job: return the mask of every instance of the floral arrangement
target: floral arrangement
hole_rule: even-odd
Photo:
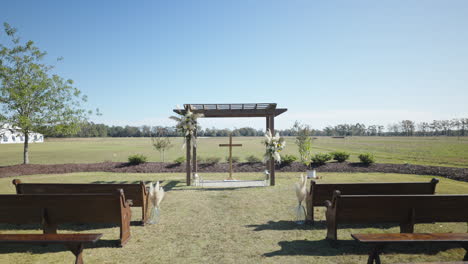
[[[198,114],[194,113],[189,109],[185,110],[185,114],[182,114],[178,117],[176,116],[172,116],[169,118],[177,122],[176,126],[176,130],[182,133],[186,139],[190,139],[192,143],[193,141],[194,146],[196,146],[196,134],[195,132],[197,128],[197,119],[204,116],[202,115],[204,114]],[[183,148],[185,145],[185,141],[184,139]]]
[[[155,224],[159,221],[160,213],[160,205],[165,195],[164,189],[160,186],[159,181],[154,185],[150,182],[149,191],[150,199],[152,203],[152,207],[150,212],[150,216],[148,222],[150,224]]]
[[[268,160],[272,159],[279,163],[281,163],[281,157],[279,153],[279,152],[285,148],[286,143],[283,137],[279,137],[278,133],[274,137],[269,129],[265,134],[265,138],[264,142],[263,142],[266,147],[266,151],[264,155],[264,162],[268,161]]]
[[[307,194],[307,176],[301,174],[300,178],[300,182],[296,183],[295,186],[296,195],[298,202],[298,204],[295,209],[296,215],[296,223],[301,224],[305,223],[306,214],[305,209],[302,203],[305,199]]]

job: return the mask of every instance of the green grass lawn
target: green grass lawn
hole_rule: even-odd
[[[374,153],[378,163],[404,163],[445,166],[468,167],[468,137],[461,138],[451,137],[351,137],[344,139],[335,139],[328,137],[319,137],[313,141],[314,152],[329,152],[337,150],[343,150],[351,153],[351,161],[358,161],[357,157],[359,153],[368,152]],[[30,161],[34,164],[92,163],[108,161],[126,161],[129,155],[139,153],[146,155],[150,161],[161,161],[159,153],[153,149],[149,138],[71,138],[69,139],[46,139],[45,143],[31,144]],[[264,151],[261,137],[235,137],[233,142],[243,144],[242,147],[234,148],[233,155],[239,157],[243,160],[250,155],[255,155],[261,158]],[[198,152],[200,157],[221,157],[223,162],[228,155],[228,149],[219,147],[219,144],[228,142],[228,138],[200,138],[198,146]],[[22,144],[0,144],[0,166],[22,164]],[[172,138],[173,146],[166,154],[166,161],[172,161],[178,157],[185,155],[185,150],[181,148],[182,138]],[[297,148],[294,142],[294,138],[290,137],[287,141],[287,145],[284,154],[292,154],[298,156]]]
[[[203,189],[196,187],[187,187],[184,182],[184,174],[117,174],[116,173],[80,173],[56,175],[35,175],[18,177],[25,182],[65,182],[127,182],[164,180],[167,195],[161,206],[162,214],[160,223],[155,225],[131,227],[132,237],[124,248],[113,247],[112,243],[118,236],[118,227],[108,228],[89,225],[76,227],[82,232],[104,232],[103,240],[93,247],[84,250],[84,262],[89,263],[315,263],[321,264],[326,263],[366,263],[368,248],[357,244],[350,237],[350,233],[399,232],[398,226],[384,225],[370,225],[366,228],[351,225],[339,229],[338,234],[341,240],[337,248],[333,248],[324,240],[326,233],[324,221],[318,222],[314,227],[297,225],[293,221],[293,208],[297,204],[293,185],[297,180],[298,173],[277,173],[277,186],[269,187],[230,189]],[[382,256],[382,263],[389,263],[419,261],[460,261],[466,252],[457,245],[444,245],[397,247],[389,247]],[[72,263],[74,258],[71,253],[59,246],[4,245],[0,249],[0,263]],[[373,173],[357,174],[321,173],[321,182],[371,182],[428,181],[433,177],[427,176]],[[416,224],[415,232],[467,232],[467,223],[436,223],[434,224]],[[468,183],[441,178],[436,192],[455,194],[468,193]],[[0,225],[0,233],[40,233],[40,229],[22,230],[17,226]],[[0,193],[15,193],[11,178],[0,178]],[[262,174],[235,174],[237,179],[260,179]],[[223,179],[227,174],[209,174],[203,175],[205,179]],[[139,220],[141,208],[133,208],[133,220]],[[324,219],[324,208],[317,208],[316,219]],[[72,227],[58,230],[64,233],[77,232]]]

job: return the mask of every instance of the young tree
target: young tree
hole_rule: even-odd
[[[0,45],[0,122],[7,123],[14,127],[19,127],[25,138],[23,159],[25,164],[29,164],[29,133],[33,131],[50,134],[52,130],[61,134],[76,133],[80,123],[86,119],[86,111],[80,108],[80,103],[86,99],[77,88],[72,87],[73,81],[64,79],[57,75],[51,73],[53,67],[40,62],[47,53],[41,51],[35,46],[32,40],[22,44],[16,34],[17,30],[4,22],[4,29],[6,34],[11,40],[11,45]]]
[[[311,162],[312,152],[312,141],[311,134],[312,136],[312,131],[308,125],[303,125],[296,121],[293,127],[293,129],[296,133],[296,138],[295,142],[298,147],[299,152],[301,161],[302,162],[306,165],[309,166]]]
[[[172,146],[172,144],[169,138],[165,137],[153,137],[151,138],[153,147],[158,151],[159,151],[163,162],[165,161],[165,151],[171,148]]]

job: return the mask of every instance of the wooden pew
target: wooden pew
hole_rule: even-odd
[[[97,234],[0,234],[0,243],[5,244],[9,244],[13,243],[18,244],[62,244],[66,246],[75,256],[75,264],[83,264],[82,252],[85,244],[90,243],[94,243],[98,241],[102,236],[102,234]]]
[[[325,207],[325,200],[332,200],[333,192],[339,189],[342,195],[393,195],[416,194],[435,194],[436,185],[440,181],[434,177],[430,182],[410,182],[388,183],[318,183],[313,180],[311,182],[309,191],[306,199],[307,213],[307,223],[314,223],[314,207],[321,206]]]
[[[41,224],[44,234],[57,234],[58,225],[71,223],[78,224],[102,223],[111,224],[117,224],[120,228],[120,245],[122,246],[130,239],[130,229],[131,211],[129,201],[125,200],[124,192],[120,189],[111,194],[30,194],[8,195],[0,195],[0,223],[19,224]]]
[[[400,224],[400,233],[413,233],[415,223],[452,222],[468,222],[468,195],[341,195],[340,191],[336,190],[331,201],[326,200],[327,239],[337,240],[337,228],[338,224],[359,224],[382,223],[396,223]]]
[[[420,233],[418,234],[352,234],[351,236],[357,241],[361,243],[368,244],[372,245],[372,249],[369,254],[368,260],[367,264],[372,264],[374,263],[379,264],[381,263],[379,255],[383,250],[386,245],[393,244],[412,243],[410,244],[419,243],[458,243],[467,251],[464,257],[463,261],[468,261],[468,234],[464,233]]]
[[[123,189],[126,199],[133,201],[131,207],[142,207],[142,225],[146,224],[149,205],[149,194],[144,182],[142,181],[137,184],[84,184],[52,183],[24,183],[18,179],[14,179],[13,184],[15,185],[17,194],[59,194],[82,193],[113,193],[118,189]]]

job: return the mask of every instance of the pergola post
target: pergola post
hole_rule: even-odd
[[[273,186],[275,185],[275,161],[272,157],[269,162],[270,170],[270,185]],[[271,115],[267,117],[268,121],[268,128],[273,136],[275,135],[274,124],[274,115]]]
[[[197,161],[197,147],[195,143],[195,141],[192,147],[192,154],[193,152],[192,159],[192,168],[193,174],[197,173],[198,168]],[[197,135],[197,130],[195,130],[194,132],[194,136],[196,139]]]
[[[186,180],[187,186],[190,186],[191,184],[191,172],[192,174],[191,167],[191,141],[190,137],[186,137]]]

